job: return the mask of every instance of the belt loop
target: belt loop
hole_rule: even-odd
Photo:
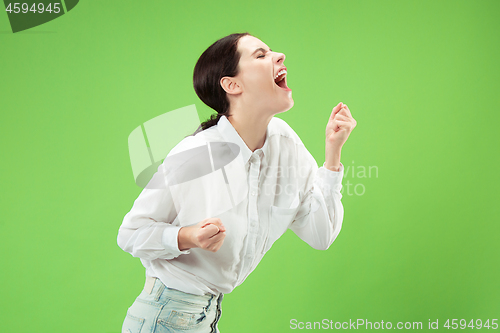
[[[160,283],[160,287],[158,289],[156,293],[155,300],[156,301],[158,302],[161,297],[162,294],[166,287],[163,283]]]

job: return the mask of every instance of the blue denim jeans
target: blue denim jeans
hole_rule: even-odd
[[[155,279],[154,283],[148,288],[145,287],[128,310],[122,328],[122,333],[172,333],[176,332],[191,333],[219,333],[217,326],[221,313],[220,305],[224,294],[217,295],[209,294],[201,296],[185,293],[184,292],[166,287],[159,279]]]

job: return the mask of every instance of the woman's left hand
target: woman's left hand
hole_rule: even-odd
[[[346,104],[340,103],[333,108],[333,109],[326,128],[326,144],[332,148],[330,149],[340,149],[346,141],[349,136],[351,132],[357,124],[355,119],[353,118],[349,109]]]

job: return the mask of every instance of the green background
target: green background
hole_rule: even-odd
[[[199,56],[214,40],[234,32],[248,31],[287,56],[288,78],[296,106],[279,116],[297,132],[320,166],[324,161],[324,130],[333,105],[347,103],[358,124],[343,148],[342,163],[357,170],[345,176],[343,202],[345,213],[342,231],[328,251],[315,251],[288,230],[244,283],[223,299],[220,332],[288,332],[291,318],[304,322],[326,319],[343,322],[360,318],[375,322],[421,321],[427,331],[428,320],[439,320],[440,329],[447,319],[500,319],[500,253],[498,189],[498,157],[500,25],[498,1],[188,1],[105,1],[81,1],[69,14],[32,29],[12,34],[6,13],[0,14],[1,206],[0,331],[5,332],[119,332],[127,310],[144,286],[144,269],[139,260],[120,249],[116,243],[118,228],[141,190],[134,182],[127,148],[128,133],[148,119],[193,103],[204,118],[211,114],[192,89],[192,71]],[[363,177],[356,171],[373,166],[379,171]],[[365,193],[347,192],[347,181]]]

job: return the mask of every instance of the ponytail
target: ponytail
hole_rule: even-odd
[[[222,113],[212,114],[209,119],[208,119],[200,125],[202,129],[203,130],[207,129],[217,124],[220,118],[225,115],[226,116],[228,116],[226,111],[226,113]]]
[[[192,134],[193,136],[200,132],[209,128],[217,124],[219,120],[222,116],[229,116],[226,111],[226,113],[222,113],[212,114],[209,119],[208,119],[200,124],[200,125],[194,133]]]

